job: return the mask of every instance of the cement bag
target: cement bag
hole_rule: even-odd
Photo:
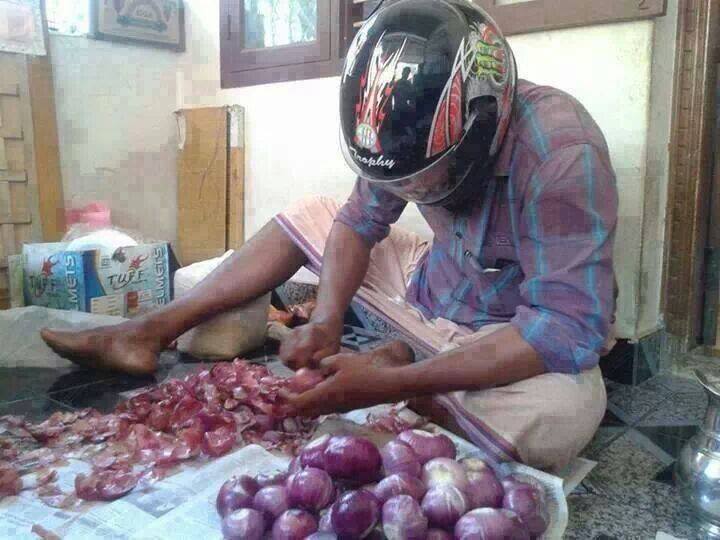
[[[228,312],[218,315],[187,332],[178,339],[178,350],[200,358],[218,358],[227,359],[234,358],[261,346],[266,338],[267,316],[270,303],[270,293],[252,302]],[[174,279],[175,297],[179,298],[200,282],[234,252],[230,250],[221,257],[196,263],[176,271]]]

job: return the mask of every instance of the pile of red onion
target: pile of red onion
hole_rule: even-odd
[[[523,540],[541,537],[548,524],[543,494],[539,488],[514,478],[498,479],[492,469],[479,459],[455,460],[456,448],[446,435],[407,429],[379,450],[371,441],[360,437],[324,435],[305,446],[286,471],[270,476],[230,478],[220,489],[216,503],[222,522],[223,535],[228,540],[317,540],[379,538],[394,540]]]
[[[146,390],[119,404],[113,413],[103,414],[91,408],[76,412],[56,413],[42,423],[32,424],[19,417],[0,417],[0,428],[11,435],[0,436],[0,497],[15,495],[22,489],[37,489],[41,499],[51,506],[65,508],[75,503],[73,495],[59,491],[52,471],[68,456],[91,460],[91,473],[78,475],[75,480],[75,496],[87,500],[113,500],[129,492],[140,482],[150,482],[166,476],[178,463],[201,456],[213,458],[226,454],[234,448],[252,443],[294,454],[306,441],[318,423],[314,420],[290,416],[279,392],[284,387],[300,393],[322,380],[318,372],[300,369],[290,380],[273,376],[266,367],[237,360],[217,364],[210,369],[203,369],[182,379],[172,379]]]

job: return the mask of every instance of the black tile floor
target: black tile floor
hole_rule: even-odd
[[[699,384],[687,377],[655,375],[634,386],[639,380],[625,358],[604,369],[608,394],[607,413],[595,437],[582,455],[599,463],[568,498],[570,513],[569,525],[565,537],[569,539],[654,539],[659,530],[680,538],[694,538],[694,529],[690,509],[679,497],[672,480],[672,467],[681,447],[696,431],[705,411],[707,400]],[[172,352],[162,354],[156,377],[138,379],[111,374],[70,368],[46,369],[19,368],[0,370],[0,414],[24,414],[38,421],[57,410],[91,407],[108,410],[113,408],[125,392],[197,369],[197,360]],[[365,310],[355,307],[354,317],[347,320],[342,345],[354,350],[366,350],[398,335],[381,320]],[[276,359],[277,344],[270,343],[247,357],[260,361]],[[703,365],[695,358],[688,366],[688,370]],[[366,329],[352,325],[359,320]],[[295,296],[293,303],[304,300]]]

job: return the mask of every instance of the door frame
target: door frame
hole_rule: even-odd
[[[720,57],[720,42],[717,29],[720,24],[720,0],[679,0],[677,40],[670,147],[670,167],[667,208],[663,281],[663,309],[667,332],[680,338],[686,351],[702,342],[705,251],[708,235],[712,177],[712,148],[714,121],[716,65]]]

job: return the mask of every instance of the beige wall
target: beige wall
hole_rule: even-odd
[[[50,46],[52,54],[62,171],[66,206],[79,206],[96,199],[110,203],[114,222],[118,225],[158,239],[176,239],[176,130],[172,113],[176,107],[176,77],[179,55],[170,51],[122,45],[79,37],[51,35]]]
[[[219,88],[219,46],[217,2],[186,0],[188,51],[180,55],[139,47],[125,47],[75,38],[53,37],[65,189],[75,200],[112,197],[117,223],[155,235],[175,239],[175,132],[171,111],[177,107],[240,104],[246,108],[246,133],[247,235],[255,232],[271,217],[300,196],[322,193],[341,199],[348,195],[354,178],[342,160],[338,145],[338,77],[227,90]],[[659,261],[662,255],[663,199],[666,186],[669,86],[674,38],[674,25],[659,19],[511,37],[521,77],[559,87],[578,97],[595,117],[608,139],[621,193],[620,224],[617,237],[616,264],[621,291],[617,326],[623,337],[637,336],[640,318],[645,329],[654,325],[659,315]],[[415,208],[408,208],[400,224],[424,235],[429,231]],[[79,57],[87,65],[84,69],[75,64]],[[678,0],[670,0],[672,12]]]

